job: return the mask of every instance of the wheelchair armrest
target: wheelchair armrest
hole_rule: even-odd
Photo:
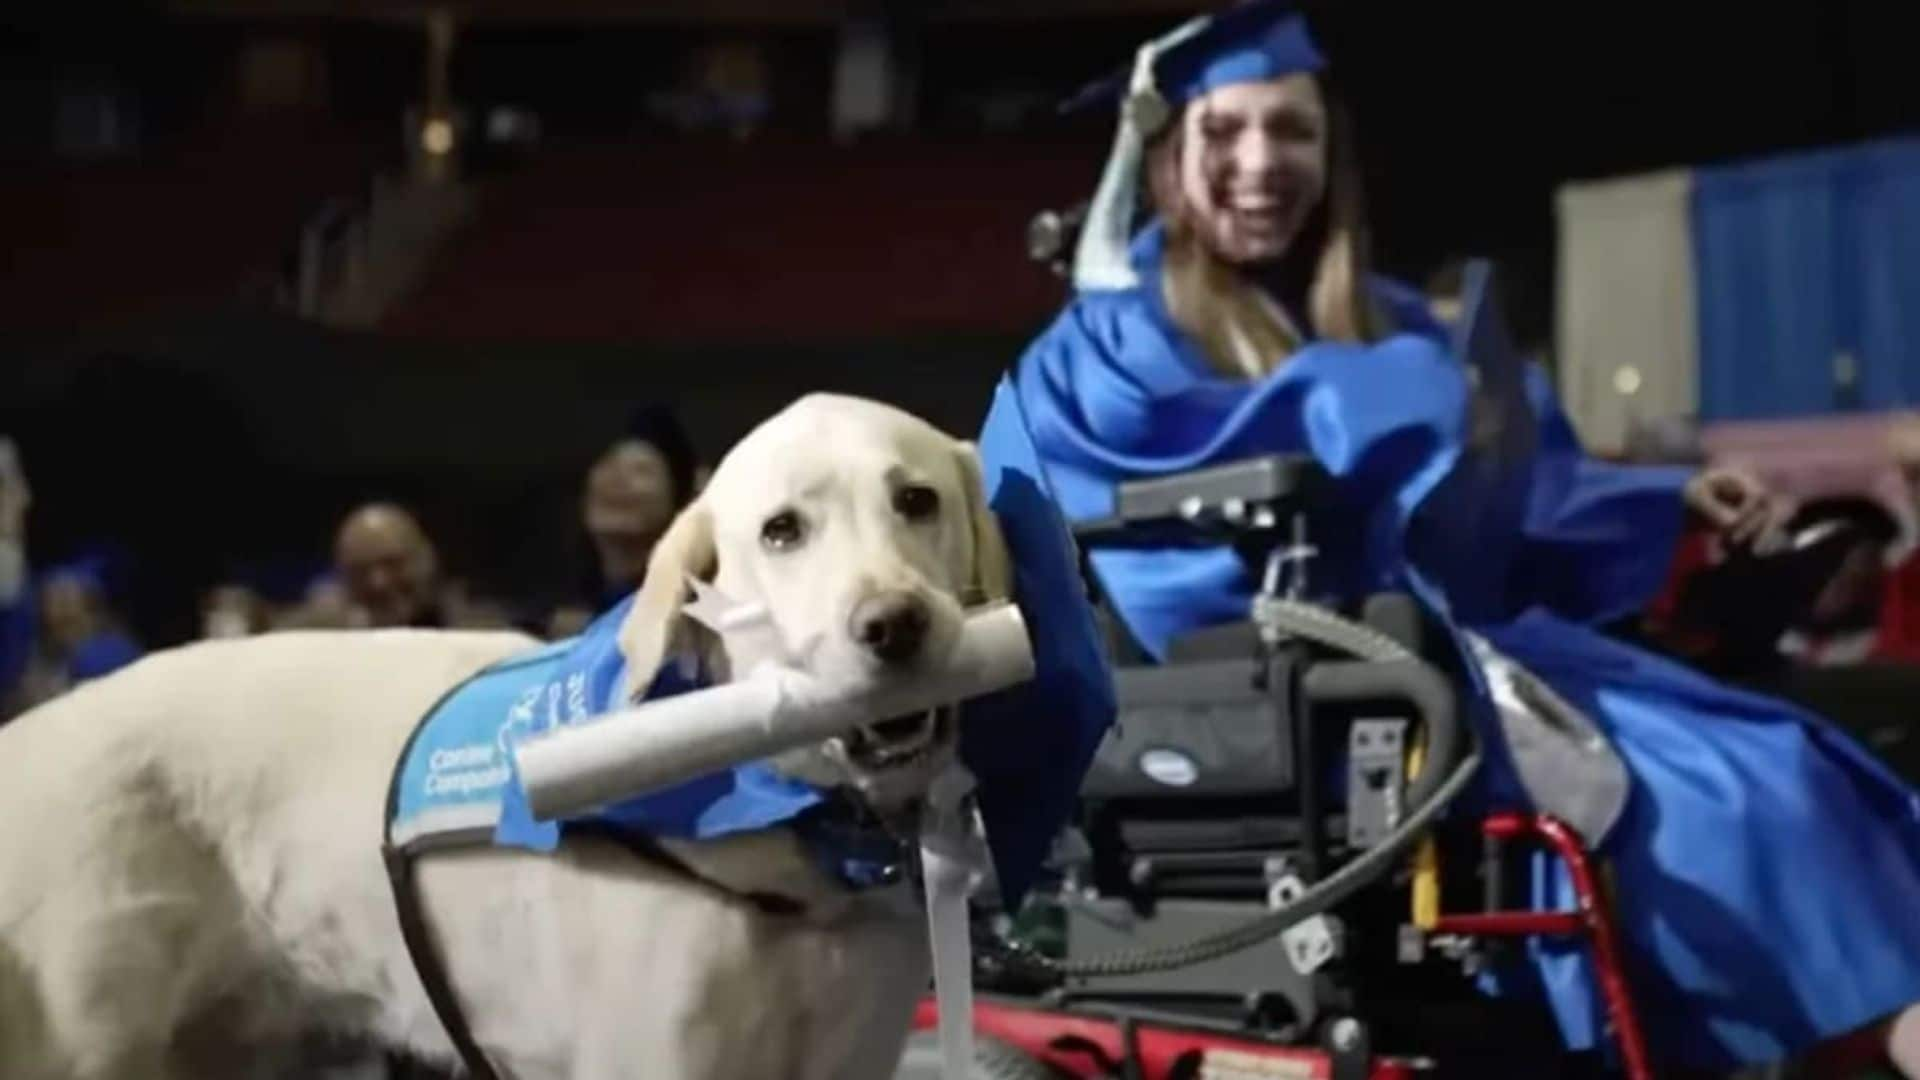
[[[1265,534],[1284,535],[1288,518],[1305,510],[1328,481],[1324,470],[1308,455],[1267,455],[1178,474],[1124,482],[1116,487],[1112,516],[1078,523],[1073,532],[1083,548],[1154,548],[1215,545],[1240,541]]]

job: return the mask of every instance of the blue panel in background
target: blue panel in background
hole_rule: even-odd
[[[1836,179],[1843,155],[1826,152],[1700,170],[1696,176],[1692,213],[1698,280],[1700,349],[1700,412],[1703,420],[1759,419],[1832,411],[1836,406],[1832,360],[1842,338],[1839,207]]]
[[[1842,262],[1841,296],[1856,309],[1850,318],[1860,378],[1860,404],[1872,410],[1920,405],[1920,138],[1866,144],[1852,152],[1841,185],[1842,249],[1849,254]]]

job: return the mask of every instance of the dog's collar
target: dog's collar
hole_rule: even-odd
[[[853,891],[892,886],[904,879],[910,864],[912,846],[856,799],[840,791],[833,792],[825,802],[797,817],[791,825],[814,863],[827,876]]]

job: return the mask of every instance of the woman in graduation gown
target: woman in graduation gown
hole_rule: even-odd
[[[1076,251],[1073,299],[1024,353],[995,404],[1022,412],[1061,508],[1074,520],[1107,514],[1115,484],[1265,453],[1311,452],[1336,479],[1339,527],[1319,533],[1315,582],[1353,596],[1385,586],[1411,588],[1446,618],[1476,677],[1477,722],[1494,749],[1481,786],[1486,800],[1555,812],[1574,821],[1613,871],[1630,976],[1657,1060],[1717,1069],[1780,1060],[1842,1037],[1867,1038],[1920,1080],[1920,795],[1817,717],[1720,683],[1602,634],[1595,628],[1634,611],[1658,591],[1689,508],[1746,543],[1767,529],[1776,504],[1742,474],[1614,466],[1587,458],[1538,370],[1491,367],[1474,376],[1414,291],[1369,275],[1349,127],[1323,85],[1323,60],[1302,17],[1282,3],[1257,3],[1190,23],[1142,49],[1122,89],[1119,133]],[[1156,659],[1182,634],[1246,617],[1254,584],[1232,551],[1097,552],[1094,571],[1131,635]],[[1542,683],[1597,736],[1571,784],[1564,761],[1549,783],[1510,748],[1494,687]],[[1537,942],[1498,991],[1543,993],[1572,1050],[1606,1045],[1603,1011],[1585,955],[1570,944]],[[1543,908],[1572,902],[1564,872],[1544,857],[1534,863],[1533,902]],[[1155,215],[1134,233],[1132,212],[1143,183]]]

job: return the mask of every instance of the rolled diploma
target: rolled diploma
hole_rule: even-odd
[[[1016,605],[1004,604],[969,615],[946,665],[908,680],[886,680],[854,685],[830,682],[788,667],[764,665],[746,679],[653,701],[529,738],[515,748],[518,771],[532,815],[540,821],[566,817],[847,732],[860,725],[919,712],[1014,686],[1033,677],[1034,663],[1024,621]]]

